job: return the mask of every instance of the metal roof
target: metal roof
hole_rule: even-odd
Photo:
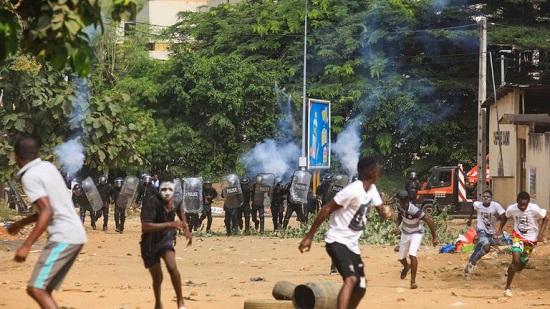
[[[550,84],[534,84],[530,85],[508,84],[504,84],[499,87],[496,91],[497,100],[499,100],[510,92],[516,89],[521,89],[527,92],[532,93],[535,95],[541,95],[545,97],[550,97]],[[495,103],[494,97],[494,93],[490,93],[492,94],[482,103],[481,107],[486,108]]]
[[[538,125],[550,125],[550,115],[546,114],[504,114],[499,121],[500,124],[522,124],[529,125],[533,124]]]

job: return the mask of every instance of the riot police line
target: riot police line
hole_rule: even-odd
[[[316,189],[317,195],[313,196],[311,187],[312,175],[309,171],[297,170],[293,174],[287,184],[283,185],[283,180],[272,173],[259,173],[253,178],[254,182],[250,184],[247,176],[240,177],[235,174],[226,174],[221,181],[221,192],[227,235],[231,234],[237,230],[244,230],[244,234],[249,234],[252,222],[256,231],[263,233],[265,228],[265,208],[271,208],[271,214],[274,230],[286,229],[294,211],[299,222],[306,222],[309,214],[314,213],[350,182],[350,176],[343,174],[327,174],[323,177],[322,182]],[[75,183],[72,189],[75,206],[80,206],[81,218],[84,224],[86,210],[89,210],[93,229],[95,229],[95,223],[103,214],[104,218],[103,230],[107,230],[108,203],[115,202],[115,220],[117,232],[123,233],[126,210],[135,205],[138,209],[152,196],[158,193],[149,174],[144,174],[140,178],[133,176],[117,177],[114,182],[114,187],[110,186],[107,193],[98,190],[108,177],[102,175],[99,179],[99,183],[95,184],[89,176],[80,183]],[[175,178],[175,203],[181,203],[185,211],[191,230],[197,231],[204,219],[208,219],[207,232],[210,232],[212,205],[213,200],[217,195],[216,190],[212,188],[210,180],[199,177]]]

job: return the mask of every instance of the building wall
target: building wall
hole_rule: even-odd
[[[532,202],[548,210],[550,203],[550,132],[545,133],[530,133],[528,137],[527,148],[527,158],[526,162],[527,178],[527,186],[526,191],[530,193]]]
[[[144,6],[141,11],[137,13],[136,20],[139,23],[144,23],[152,25],[154,30],[162,30],[166,27],[174,25],[178,20],[177,16],[179,12],[185,11],[192,12],[204,11],[211,7],[215,7],[223,3],[234,4],[238,2],[238,0],[146,0]],[[166,60],[169,56],[169,51],[161,44],[156,43],[152,45],[154,49],[149,51],[152,58]]]
[[[207,5],[208,0],[197,0],[193,1],[185,0],[150,0],[145,2],[143,9],[137,14],[137,21],[165,27],[171,26],[177,22],[177,13],[183,11],[196,12],[199,7]]]
[[[498,118],[495,104],[490,105],[488,112],[489,116],[488,131],[488,145],[490,157],[489,167],[491,176],[493,180],[493,187],[494,199],[505,207],[514,203],[517,195],[521,191],[528,191],[532,196],[532,202],[544,208],[549,210],[550,202],[550,132],[544,133],[531,133],[529,125],[505,124],[500,124],[500,135],[497,129],[497,121],[505,114],[520,114],[523,109],[521,105],[522,95],[522,89],[515,89],[498,100]],[[498,177],[498,167],[499,149],[498,142],[501,138],[503,166],[504,175]],[[523,140],[525,145],[525,165],[522,164],[521,151],[521,144]]]
[[[505,114],[516,114],[519,110],[519,91],[512,91],[498,101],[498,118],[495,105],[491,105],[488,114],[489,114],[488,127],[488,139],[490,159],[489,164],[490,176],[498,176],[499,142],[499,137],[501,142],[503,165],[503,176],[509,176],[516,177],[517,150],[517,137],[516,126],[511,124],[500,124],[498,129],[497,126],[497,121]]]

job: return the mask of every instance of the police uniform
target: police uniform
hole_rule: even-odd
[[[72,199],[74,206],[78,205],[80,210],[80,217],[83,224],[84,224],[86,215],[86,211],[88,211],[90,216],[91,224],[92,227],[95,231],[96,227],[96,223],[95,225],[96,220],[95,215],[90,202],[89,201],[82,189],[80,195],[75,194],[73,189]]]
[[[273,190],[272,202],[271,207],[272,219],[274,227],[274,230],[277,230],[281,225],[283,219],[281,213],[284,213],[284,198],[287,193],[286,189],[282,185],[279,181]]]
[[[217,197],[218,193],[217,192],[214,188],[210,186],[210,187],[203,186],[203,210],[199,220],[199,225],[202,225],[202,223],[205,218],[207,219],[207,223],[206,232],[210,232],[213,219],[212,218],[212,211],[211,206],[213,202],[213,200]],[[207,184],[209,183],[205,183],[205,185]]]
[[[109,205],[113,198],[113,193],[114,193],[112,185],[107,183],[101,183],[101,180],[96,186],[103,203],[103,207],[95,213],[98,220],[103,214],[103,230],[106,231],[108,222],[109,210]]]
[[[118,205],[117,201],[121,191],[122,187],[122,179],[117,178],[116,180],[115,178],[115,183],[113,191],[113,196],[115,204],[114,215],[115,219],[116,231],[120,233],[123,233],[126,214],[126,212],[125,205]]]

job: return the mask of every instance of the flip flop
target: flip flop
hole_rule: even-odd
[[[410,268],[403,268],[401,272],[400,273],[400,277],[402,280],[406,278],[407,275]]]

